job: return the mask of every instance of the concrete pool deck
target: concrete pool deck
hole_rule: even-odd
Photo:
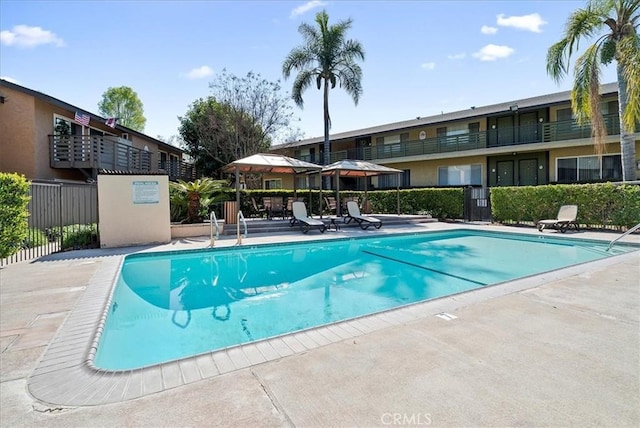
[[[640,328],[640,251],[620,256],[322,328],[285,339],[223,351],[225,355],[172,364],[115,379],[110,375],[78,380],[87,367],[73,365],[53,376],[56,360],[79,351],[82,358],[106,304],[104,289],[109,290],[123,254],[132,252],[206,247],[208,239],[179,240],[163,246],[74,252],[52,255],[32,263],[19,263],[0,270],[0,426],[369,426],[373,425],[508,426],[636,426],[640,423],[639,381]],[[432,223],[421,226],[384,228],[379,231],[358,231],[250,236],[243,244],[321,239],[406,231],[460,228],[459,224]],[[612,233],[580,232],[556,236],[608,240],[619,235]],[[538,234],[534,228],[461,225],[474,228]],[[223,238],[215,246],[234,245],[235,238]],[[640,243],[638,234],[625,238],[627,242]],[[455,316],[454,320],[436,316],[444,312]]]

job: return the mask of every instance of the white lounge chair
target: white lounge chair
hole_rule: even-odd
[[[308,217],[307,213],[306,204],[300,201],[296,201],[292,203],[292,210],[293,216],[290,220],[290,226],[293,226],[296,222],[300,222],[301,231],[306,234],[311,228],[315,228],[319,229],[321,233],[324,233],[326,229],[325,223],[319,220]]]
[[[559,230],[561,233],[565,233],[570,227],[574,227],[576,231],[580,231],[576,222],[578,207],[577,205],[562,205],[559,210],[556,219],[541,220],[537,222],[537,228],[541,233],[546,228],[551,228]]]
[[[366,216],[361,215],[360,210],[356,201],[348,201],[347,204],[347,210],[348,212],[346,222],[348,223],[352,220],[359,224],[362,229],[366,230],[368,227],[374,225],[375,229],[379,229],[382,225],[382,221],[374,217]]]

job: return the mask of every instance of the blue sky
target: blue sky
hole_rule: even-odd
[[[354,21],[348,36],[361,42],[367,54],[363,66],[363,95],[357,107],[340,88],[330,92],[331,133],[335,133],[491,104],[571,89],[571,75],[558,85],[546,75],[545,63],[547,48],[560,39],[567,17],[572,11],[585,5],[586,1],[317,1],[49,1],[1,0],[0,5],[0,76],[95,113],[102,95],[108,87],[127,85],[134,89],[143,103],[147,122],[144,133],[165,138],[178,134],[178,116],[184,115],[193,101],[211,94],[209,84],[222,69],[242,77],[252,71],[271,81],[282,80],[281,65],[288,52],[303,42],[297,28],[301,22],[313,23],[316,12],[326,8],[331,23],[350,18]],[[323,134],[322,103],[321,92],[312,86],[304,95],[304,110],[294,106],[296,124],[308,139]],[[615,81],[615,69],[609,66],[602,74],[602,83]],[[289,92],[293,78],[282,82],[283,90]]]

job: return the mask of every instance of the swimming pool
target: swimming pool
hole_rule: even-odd
[[[606,252],[607,243],[548,237],[460,230],[453,232],[436,232],[272,245],[130,255],[125,258],[109,304],[108,313],[93,361],[95,367],[106,370],[130,370],[385,310],[602,258],[635,249],[629,246],[617,245],[611,253]]]

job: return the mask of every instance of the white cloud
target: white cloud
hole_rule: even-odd
[[[39,45],[50,44],[60,47],[66,46],[65,45],[64,41],[55,34],[48,30],[44,30],[40,27],[35,27],[24,25],[15,25],[12,30],[4,30],[0,32],[0,43],[9,46],[14,46],[31,48]]]
[[[497,25],[507,27],[512,27],[518,29],[525,30],[538,33],[542,32],[541,27],[542,26],[548,23],[537,13],[527,15],[519,16],[513,16],[507,17],[503,14],[497,15]]]
[[[209,66],[203,65],[203,66],[195,68],[191,70],[185,75],[188,79],[192,79],[192,80],[204,78],[212,75],[213,71]]]
[[[325,1],[319,0],[311,0],[304,4],[293,9],[290,15],[290,18],[294,18],[298,16],[302,15],[311,10],[316,8],[321,7],[327,4]]]
[[[427,70],[432,70],[434,69],[436,64],[433,62],[427,62],[429,63],[425,63],[421,64],[421,68]]]
[[[451,60],[460,60],[465,58],[466,57],[466,53],[462,52],[464,53],[452,54],[448,55],[447,58]]]
[[[486,26],[488,25],[483,25],[481,28],[481,33],[489,35],[496,34],[498,30],[496,27]]]
[[[20,82],[16,79],[6,76],[0,76],[0,79],[4,80],[8,82],[20,85]]]
[[[489,44],[480,49],[478,52],[473,53],[473,57],[480,59],[482,61],[493,61],[497,59],[507,58],[516,51],[512,48],[507,46],[503,46],[491,44]]]

